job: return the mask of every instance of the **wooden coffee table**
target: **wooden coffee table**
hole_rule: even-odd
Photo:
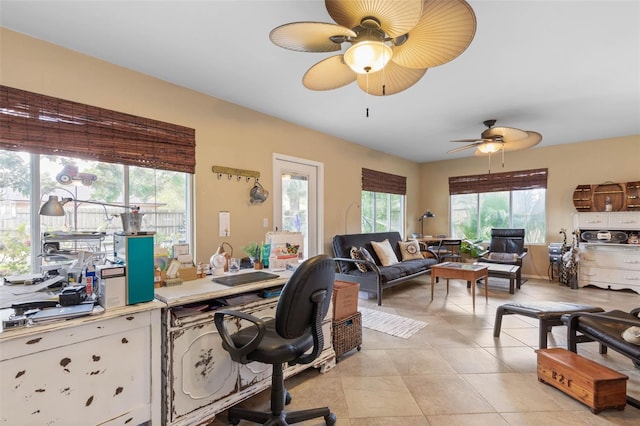
[[[437,278],[445,278],[447,281],[447,295],[449,288],[449,279],[461,279],[471,283],[471,287],[473,308],[475,312],[475,302],[476,282],[481,279],[484,279],[485,299],[488,304],[488,269],[486,265],[473,264],[454,262],[446,262],[431,266],[431,300],[433,300],[435,282]]]

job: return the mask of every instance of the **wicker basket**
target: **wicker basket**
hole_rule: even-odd
[[[333,332],[333,347],[337,357],[355,348],[360,350],[362,342],[362,326],[361,313],[357,311],[355,314],[340,320],[332,322]]]

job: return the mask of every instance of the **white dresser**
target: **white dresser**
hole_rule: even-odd
[[[65,321],[6,330],[0,332],[0,425],[63,425],[68,426],[161,424],[160,371],[161,344],[160,313],[161,303],[149,302],[110,310],[100,315],[82,317]]]
[[[179,286],[156,289],[156,297],[167,305],[162,314],[163,336],[162,384],[163,390],[163,425],[183,425],[206,424],[214,420],[216,414],[270,387],[271,365],[254,362],[246,365],[235,363],[221,345],[221,341],[213,320],[215,310],[209,310],[217,304],[216,300],[227,299],[232,304],[225,309],[240,310],[261,318],[274,318],[278,297],[256,298],[256,293],[262,290],[283,285],[291,274],[283,271],[280,278],[232,287],[212,282],[211,277],[186,282]],[[285,369],[285,378],[311,367],[319,368],[323,372],[335,366],[335,354],[332,344],[331,308],[323,323],[325,347],[313,364],[292,366]],[[233,326],[242,328],[248,322],[232,320]]]
[[[580,242],[579,286],[593,285],[601,288],[618,290],[625,289],[631,289],[640,295],[640,245],[623,243],[609,243],[604,241]],[[574,227],[582,232],[590,230],[597,231],[621,231],[628,234],[640,232],[640,212],[585,212],[574,215]]]

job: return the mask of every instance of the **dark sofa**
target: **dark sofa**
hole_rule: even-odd
[[[429,258],[418,259],[402,261],[402,256],[398,242],[403,240],[398,232],[382,232],[378,233],[353,234],[337,235],[333,238],[333,249],[338,270],[336,274],[336,280],[360,283],[360,291],[377,295],[377,304],[382,306],[382,296],[383,290],[428,273],[431,266],[437,263],[435,252],[427,251]],[[388,239],[400,263],[388,266],[381,266],[381,262],[372,246],[370,241],[381,241]],[[351,247],[364,248],[370,253],[376,264],[364,260],[352,259],[350,253]],[[356,263],[362,263],[368,266],[368,271],[362,272],[356,267]]]

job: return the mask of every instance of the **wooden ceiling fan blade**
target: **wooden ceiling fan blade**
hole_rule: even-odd
[[[542,139],[542,135],[540,133],[532,131],[527,131],[528,136],[527,138],[514,141],[506,141],[504,145],[504,151],[513,151],[527,149],[539,144]]]
[[[449,141],[452,142],[474,142],[481,143],[489,140],[484,139],[472,138],[471,139],[467,139],[453,140]]]
[[[302,80],[305,87],[311,90],[322,91],[336,89],[344,86],[356,80],[356,73],[347,65],[343,62],[343,55],[336,55],[325,59],[315,64],[305,73]]]
[[[405,90],[412,86],[421,79],[427,70],[425,69],[416,69],[403,67],[391,62],[381,70],[373,73],[363,74],[357,74],[358,86],[368,94],[378,96],[386,96],[395,94]]]
[[[393,61],[406,67],[417,68],[429,68],[441,65],[454,59],[464,52],[474,38],[477,24],[475,14],[470,5],[465,0],[424,0],[423,12],[420,20],[415,27],[408,32],[408,38],[401,44],[393,48]]]
[[[506,127],[491,127],[482,132],[481,137],[487,139],[494,139],[498,137],[501,137],[503,141],[507,143],[519,140],[523,140],[529,137],[527,132],[516,128]]]
[[[332,37],[356,37],[356,33],[350,29],[343,26],[329,23],[313,22],[295,22],[282,25],[272,30],[269,36],[272,42],[278,46],[290,50],[304,52],[331,52],[341,50],[341,44],[332,40]]]
[[[476,146],[480,144],[478,143],[474,143],[464,146],[455,148],[448,151],[447,150],[448,155],[450,153],[454,153],[458,152],[475,147],[478,147]]]
[[[388,36],[393,37],[397,37],[405,34],[415,26],[419,21],[422,15],[423,5],[423,0],[408,0],[394,1],[372,0],[351,0],[347,1],[333,0],[325,0],[325,4],[328,12],[335,22],[347,28],[353,28],[360,25],[363,18],[370,17],[376,18],[379,22],[381,27]]]

